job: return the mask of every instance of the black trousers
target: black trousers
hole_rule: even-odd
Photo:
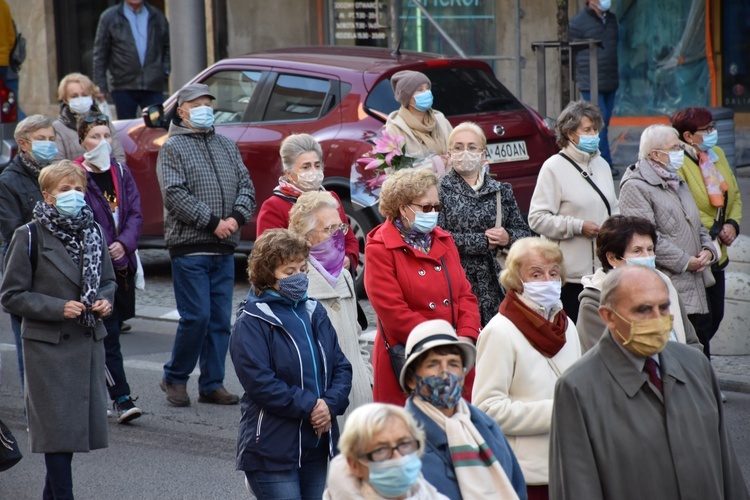
[[[583,285],[576,283],[566,283],[562,288],[561,297],[561,301],[564,309],[570,321],[576,324],[579,308],[579,301],[578,297],[583,290]]]

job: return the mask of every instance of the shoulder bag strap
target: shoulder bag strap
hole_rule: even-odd
[[[569,157],[562,152],[558,153],[575,167],[581,175],[593,188],[598,194],[601,198],[605,205],[607,209],[608,215],[611,216],[611,208],[609,203],[605,195],[601,191],[598,187],[591,179],[588,173],[581,169],[579,165]]]

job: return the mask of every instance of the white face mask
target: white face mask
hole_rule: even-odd
[[[562,282],[558,281],[522,282],[524,288],[523,295],[543,307],[547,312],[560,301]]]
[[[85,113],[89,111],[93,104],[93,100],[91,96],[80,96],[82,97],[71,98],[68,105],[71,110],[74,114],[80,115]]]
[[[96,147],[84,154],[84,158],[88,163],[97,167],[101,171],[107,171],[110,167],[110,155],[112,150],[110,144],[106,139],[102,139]]]
[[[680,169],[683,165],[684,159],[684,152],[680,150],[681,151],[669,151],[670,165],[675,171]]]

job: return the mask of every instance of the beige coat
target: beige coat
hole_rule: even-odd
[[[52,122],[56,133],[55,143],[58,149],[58,154],[53,159],[53,163],[63,159],[74,160],[83,156],[85,152],[84,148],[80,145],[77,131],[70,128],[59,119]],[[125,154],[121,143],[113,126],[109,124],[112,131],[112,144],[111,142],[112,151],[111,155],[121,164],[125,164]]]
[[[540,171],[530,204],[528,220],[531,229],[542,236],[559,244],[564,257],[567,282],[579,283],[583,276],[593,274],[601,264],[596,257],[595,240],[582,234],[582,225],[584,221],[592,221],[600,226],[609,216],[606,206],[599,195],[580,173],[562,156],[555,154],[544,163]],[[612,215],[620,212],[609,164],[596,152],[593,156],[579,150],[573,145],[568,145],[562,151],[577,163],[582,170],[587,173],[608,200]]]
[[[620,200],[623,215],[638,216],[651,221],[656,227],[658,238],[655,249],[657,267],[669,277],[677,290],[688,314],[704,314],[709,313],[702,274],[686,270],[690,257],[698,255],[703,248],[711,250],[714,263],[719,256],[711,243],[710,236],[700,221],[700,214],[688,186],[680,179],[678,192],[667,186],[666,182],[654,171],[655,167],[647,160],[643,159],[627,169],[621,182]]]
[[[341,416],[337,417],[339,428],[343,430],[346,418],[355,409],[365,404],[372,402],[372,393],[373,375],[369,352],[366,348],[368,344],[361,336],[361,329],[357,320],[357,309],[355,288],[351,275],[347,270],[343,270],[334,289],[327,281],[320,272],[315,269],[312,264],[308,262],[308,296],[318,300],[326,310],[333,327],[337,333],[340,348],[352,366],[352,385],[349,397],[349,405],[345,413]]]
[[[405,139],[405,154],[410,157],[420,159],[425,158],[431,155],[439,155],[445,153],[438,151],[433,151],[426,147],[423,142],[418,139],[402,117],[398,113],[398,109],[389,115],[384,129],[392,136],[403,136]],[[441,112],[431,109],[428,113],[432,113],[437,123],[435,131],[431,134],[436,141],[444,142],[446,154],[448,150],[448,138],[453,128],[450,123]]]

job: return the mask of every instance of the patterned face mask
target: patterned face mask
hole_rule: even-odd
[[[463,375],[458,376],[444,370],[443,375],[424,377],[415,374],[416,382],[416,387],[415,391],[417,395],[427,402],[438,408],[454,408],[458,403],[461,398],[464,378]]]

